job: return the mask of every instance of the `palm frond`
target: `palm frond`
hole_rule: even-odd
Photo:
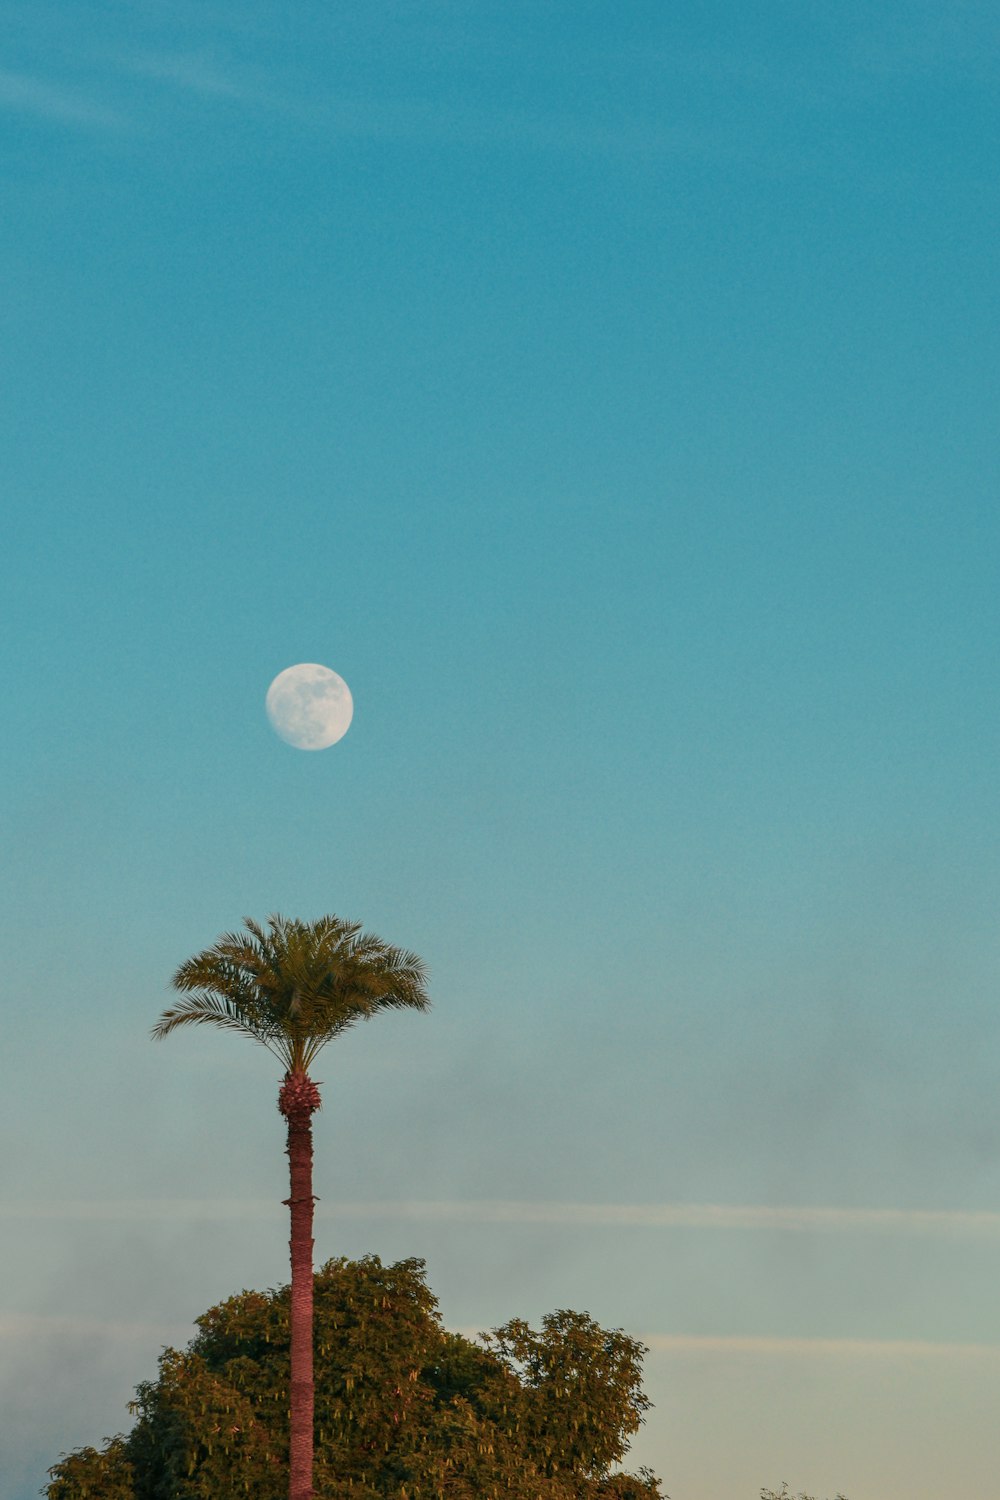
[[[164,1013],[152,1034],[160,1039],[182,1024],[210,1024],[248,1034],[282,1059],[290,1071],[305,1071],[324,1045],[358,1021],[390,1008],[428,1009],[425,966],[418,955],[363,932],[359,923],[328,915],[312,923],[271,914],[265,926],[246,917],[243,932],[225,932],[214,945],[179,965],[172,986],[188,998]]]
[[[236,1031],[261,1044],[278,1056],[282,1055],[280,1050],[281,1034],[265,1017],[245,1008],[222,996],[208,993],[197,993],[186,997],[176,1005],[166,1010],[152,1030],[152,1037],[157,1040],[162,1039],[181,1026],[193,1024],[208,1024],[223,1029]]]

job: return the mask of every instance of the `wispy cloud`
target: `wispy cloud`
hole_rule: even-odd
[[[96,128],[118,127],[122,122],[119,116],[74,90],[27,75],[0,69],[0,109],[63,125]]]
[[[1000,1213],[987,1211],[946,1211],[689,1203],[627,1204],[471,1200],[364,1203],[344,1203],[324,1210],[328,1213],[359,1217],[422,1219],[458,1222],[619,1228],[623,1227],[776,1230],[811,1233],[840,1231],[919,1234],[938,1233],[1000,1236]]]
[[[118,72],[157,83],[208,102],[218,100],[269,112],[293,128],[333,139],[360,139],[421,147],[510,148],[545,152],[744,160],[748,144],[731,131],[703,125],[695,129],[631,116],[612,121],[583,114],[563,114],[544,109],[478,108],[449,105],[427,97],[359,94],[343,88],[317,88],[307,80],[281,85],[261,68],[224,67],[203,53],[139,52],[116,55],[113,61]]]
[[[325,1219],[388,1220],[448,1223],[593,1228],[660,1228],[777,1231],[805,1234],[842,1233],[923,1235],[1000,1238],[1000,1211],[918,1210],[887,1208],[815,1207],[697,1203],[628,1204],[517,1201],[513,1200],[379,1200],[375,1201],[336,1201],[317,1204],[317,1216]],[[73,1200],[0,1204],[0,1219],[175,1221],[280,1220],[285,1212],[279,1203],[268,1199],[165,1199]]]
[[[61,1341],[78,1337],[87,1339],[102,1338],[118,1340],[165,1341],[172,1339],[186,1341],[192,1335],[192,1324],[185,1325],[66,1315],[0,1313],[0,1340],[34,1340],[40,1337],[50,1336]]]
[[[161,82],[204,97],[226,99],[243,103],[265,102],[258,91],[224,73],[205,56],[193,53],[138,53],[116,58],[117,65],[124,71],[136,76]]]
[[[726,1359],[744,1356],[799,1360],[885,1361],[974,1360],[989,1362],[1000,1361],[1000,1344],[924,1340],[643,1333],[638,1337],[653,1353]],[[0,1313],[0,1341],[34,1341],[50,1338],[64,1343],[75,1339],[171,1343],[176,1346],[186,1343],[194,1331],[193,1324],[66,1315]],[[480,1338],[481,1330],[470,1326],[457,1330],[469,1338]]]
[[[888,1360],[975,1359],[987,1361],[1000,1361],[1000,1345],[962,1342],[937,1342],[922,1340],[885,1340],[850,1338],[725,1336],[705,1335],[641,1334],[643,1343],[656,1352],[713,1356],[756,1356],[805,1359],[828,1358],[844,1360]]]
[[[258,1220],[280,1217],[285,1212],[280,1204],[267,1200],[225,1200],[165,1198],[161,1199],[96,1200],[69,1200],[0,1204],[0,1219],[111,1221],[156,1222],[166,1220],[216,1221],[225,1220]]]
[[[204,51],[103,51],[90,57],[92,66],[103,68],[104,87],[116,98],[125,87],[130,117],[149,119],[181,106],[209,108],[218,104],[267,113],[290,129],[335,141],[365,140],[417,148],[518,149],[532,152],[717,161],[776,169],[777,156],[773,143],[757,151],[744,136],[723,126],[689,125],[630,114],[611,120],[591,114],[497,107],[488,109],[443,104],[439,99],[362,94],[312,85],[308,80],[278,82],[263,66],[221,64]],[[73,88],[25,74],[0,70],[0,108],[67,126],[106,128],[126,123],[120,115]],[[784,146],[780,159],[798,170]],[[134,98],[136,82],[142,87],[141,99]]]
[[[743,1357],[810,1360],[833,1359],[844,1361],[880,1361],[978,1360],[989,1362],[1000,1360],[1000,1344],[917,1340],[813,1337],[675,1334],[646,1332],[636,1335],[651,1352],[680,1356],[696,1356],[722,1360]],[[483,1338],[482,1331],[469,1326],[456,1330],[468,1338]]]

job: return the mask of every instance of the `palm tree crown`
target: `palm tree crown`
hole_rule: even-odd
[[[212,946],[181,964],[173,978],[173,986],[185,997],[163,1013],[151,1034],[158,1040],[184,1024],[209,1024],[249,1035],[283,1062],[289,1075],[305,1074],[323,1046],[358,1021],[388,1008],[429,1008],[424,965],[418,956],[362,931],[360,925],[329,914],[312,923],[271,915],[265,928],[247,917],[244,932],[226,933]]]

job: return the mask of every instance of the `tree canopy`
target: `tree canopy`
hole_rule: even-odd
[[[649,1405],[640,1385],[643,1345],[620,1330],[605,1330],[586,1314],[560,1310],[544,1318],[539,1331],[516,1319],[476,1341],[444,1329],[420,1259],[389,1265],[372,1255],[358,1261],[330,1260],[315,1274],[315,1492],[325,1500],[542,1500],[663,1500],[659,1482],[647,1469],[628,1475],[617,1468]],[[287,1493],[289,1374],[289,1289],[264,1292],[243,1291],[196,1319],[199,1331],[183,1352],[167,1347],[160,1357],[158,1378],[140,1385],[130,1407],[136,1419],[131,1431],[64,1457],[50,1469],[49,1500],[225,1500],[244,1492],[262,1500],[280,1500]]]

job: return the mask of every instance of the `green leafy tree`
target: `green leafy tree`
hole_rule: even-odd
[[[518,1378],[519,1422],[535,1466],[554,1480],[565,1467],[574,1472],[605,1473],[625,1455],[629,1437],[637,1431],[649,1404],[640,1387],[643,1346],[617,1332],[605,1332],[587,1315],[563,1310],[543,1318],[541,1333],[535,1333],[524,1321],[514,1320],[488,1337],[488,1346]]]
[[[371,1256],[360,1261],[330,1260],[315,1276],[315,1485],[325,1500],[666,1500],[649,1470],[627,1475],[616,1468],[648,1405],[640,1384],[643,1346],[620,1330],[606,1331],[584,1314],[557,1312],[536,1332],[518,1319],[475,1341],[444,1330],[420,1260],[405,1260],[390,1266]],[[139,1386],[132,1407],[136,1420],[130,1434],[65,1457],[50,1470],[48,1500],[224,1500],[246,1493],[258,1500],[279,1500],[287,1490],[291,1322],[289,1288],[266,1293],[242,1292],[198,1318],[198,1333],[185,1351],[164,1350],[157,1379]]]
[[[68,1456],[50,1470],[51,1482],[43,1492],[52,1500],[134,1500],[135,1494],[133,1467],[127,1451],[126,1440],[120,1435],[106,1441],[103,1451],[87,1446]]]
[[[291,1258],[289,1500],[312,1500],[314,1450],[312,1113],[321,1106],[320,1091],[308,1072],[321,1048],[355,1023],[388,1008],[428,1008],[424,967],[418,956],[362,932],[360,925],[329,915],[311,923],[272,916],[264,927],[247,918],[243,933],[229,933],[179,967],[172,983],[185,997],[163,1014],[152,1033],[159,1040],[185,1024],[206,1024],[238,1032],[265,1046],[285,1067],[277,1104],[286,1121],[290,1179]]]

